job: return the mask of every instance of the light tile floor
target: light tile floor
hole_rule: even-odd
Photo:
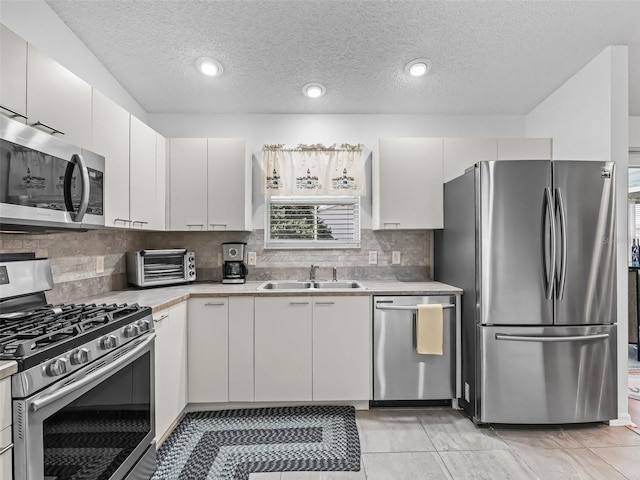
[[[488,479],[492,480],[513,479],[565,480],[569,479],[640,480],[640,435],[625,427],[610,427],[603,424],[595,424],[567,427],[517,428],[498,427],[494,428],[478,428],[459,412],[444,407],[406,410],[378,409],[356,412],[356,418],[361,442],[362,464],[361,472],[298,472],[251,474],[250,480],[375,480]]]

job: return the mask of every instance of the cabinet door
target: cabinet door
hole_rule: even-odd
[[[0,451],[4,451],[4,453],[0,454],[0,479],[9,480],[13,478],[12,473],[12,454],[13,452],[12,447],[5,451],[3,450],[11,445],[12,433],[12,427],[10,426],[0,431]]]
[[[313,401],[368,400],[370,396],[371,369],[370,371],[371,354],[370,323],[371,325],[370,297],[366,296],[313,297]]]
[[[27,119],[19,116],[26,116],[27,60],[27,42],[3,25],[0,24],[0,112],[20,121],[24,121]]]
[[[431,229],[443,227],[443,138],[387,138],[380,139],[378,147],[374,152],[372,166],[372,186],[373,192],[372,221],[373,229]]]
[[[228,298],[195,298],[189,300],[188,311],[188,398],[190,403],[228,402],[228,390],[229,377],[228,372],[229,362],[228,358],[229,352],[228,341],[229,335],[229,305]]]
[[[192,230],[196,231],[207,230],[207,139],[170,139],[170,218],[171,230]]]
[[[157,204],[156,191],[156,132],[131,114],[130,147],[130,211],[131,227],[135,229],[152,229],[155,221]]]
[[[255,401],[312,401],[312,313],[311,297],[299,297],[255,297]]]
[[[160,135],[156,133],[156,160],[155,165],[156,169],[155,188],[156,201],[154,210],[154,214],[150,223],[150,228],[154,230],[165,230],[167,209],[166,200],[166,166],[167,162],[166,149],[166,139]]]
[[[208,222],[207,229],[212,230],[252,230],[252,217],[251,188],[252,174],[251,163],[252,153],[248,150],[245,139],[233,138],[226,139],[208,139]]]
[[[163,439],[172,425],[178,418],[185,407],[187,402],[187,309],[186,301],[168,309],[153,314],[156,335],[155,346],[155,390],[156,412],[156,439]]]
[[[56,62],[42,53],[31,45],[28,45],[27,96],[27,107],[28,123],[49,132],[56,130],[63,133],[54,133],[60,137],[72,144],[92,150],[91,140],[92,134],[91,120],[92,96],[92,87]]]
[[[444,157],[443,168],[443,184],[463,174],[466,169],[471,166],[480,161],[486,161],[497,160],[497,139],[493,138],[445,138],[443,152]]]
[[[229,297],[229,402],[254,402],[254,297]]]
[[[10,377],[0,380],[0,430],[2,430],[11,424],[12,417],[11,416],[12,412],[11,407],[11,381]]]
[[[125,110],[98,91],[93,90],[93,151],[105,157],[105,226],[124,228],[130,228],[129,207],[129,152],[130,114]]]
[[[551,160],[552,156],[552,146],[550,138],[501,138],[497,140],[497,160]]]

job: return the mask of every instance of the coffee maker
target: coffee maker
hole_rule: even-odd
[[[222,283],[233,284],[245,283],[246,276],[248,272],[246,265],[246,243],[222,243],[223,257],[223,278]]]

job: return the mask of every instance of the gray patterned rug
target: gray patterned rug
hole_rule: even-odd
[[[152,480],[247,480],[250,473],[259,472],[303,471],[358,471],[360,467],[360,447],[354,408],[349,406],[300,406],[294,407],[264,408],[188,413],[158,451],[158,466]]]

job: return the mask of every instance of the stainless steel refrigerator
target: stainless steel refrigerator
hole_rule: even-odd
[[[617,418],[615,239],[615,178],[613,162],[565,161],[492,161],[479,163],[444,186],[444,229],[435,233],[435,279],[463,288],[462,309],[462,406],[474,421],[481,423],[553,424],[602,421]]]

